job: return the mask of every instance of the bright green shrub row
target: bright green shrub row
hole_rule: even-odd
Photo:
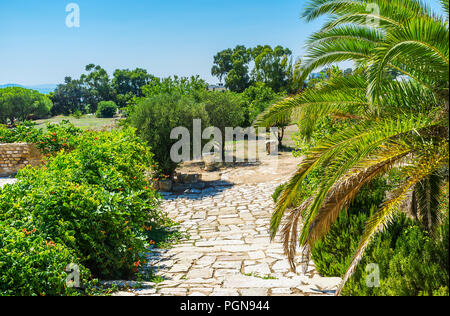
[[[14,128],[7,128],[4,126],[0,125],[0,142],[4,143],[27,142],[36,144],[36,147],[41,150],[42,153],[47,154],[52,154],[64,149],[68,150],[73,149],[76,145],[78,138],[82,131],[74,126],[68,121],[64,121],[60,124],[48,124],[45,129],[40,129],[36,128],[34,123],[30,122],[24,122],[19,124]]]
[[[70,152],[63,149],[53,156],[49,157],[44,167],[38,168],[27,168],[19,172],[17,177],[19,181],[14,185],[7,185],[0,193],[0,224],[15,230],[31,232],[45,242],[65,247],[78,259],[73,263],[79,263],[90,270],[93,277],[104,279],[130,279],[134,277],[138,266],[143,261],[141,255],[148,251],[148,245],[153,244],[151,227],[155,229],[171,224],[164,214],[159,210],[159,195],[149,187],[146,174],[155,167],[150,149],[135,135],[132,129],[108,132],[85,132],[76,136],[76,145]],[[67,275],[58,269],[54,280],[46,280],[59,289],[51,294],[68,294],[61,291],[56,280],[60,275]],[[36,294],[44,293],[46,289],[38,285],[29,290]],[[7,287],[10,292],[2,294],[20,293],[20,288]],[[2,281],[1,289],[12,281],[8,279]],[[8,252],[1,255],[10,258],[15,254]],[[38,266],[46,274],[48,269]],[[35,257],[29,258],[24,257],[32,263]]]

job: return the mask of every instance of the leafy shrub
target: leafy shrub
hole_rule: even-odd
[[[346,285],[343,291],[343,295],[386,296],[421,296],[448,295],[449,283],[449,264],[448,260],[449,248],[448,230],[449,223],[447,218],[440,230],[438,238],[434,240],[427,235],[420,226],[410,221],[404,220],[380,236],[367,253],[356,272]],[[367,264],[372,262],[378,264],[380,269],[380,287],[368,288],[365,281],[369,274],[363,269]]]
[[[48,240],[39,232],[30,230],[30,233],[26,230],[20,231],[11,227],[0,224],[0,296],[10,296],[14,295],[25,296],[81,295],[80,291],[72,287],[68,287],[66,283],[67,276],[66,267],[70,264],[78,264],[80,271],[80,282],[83,287],[89,285],[88,279],[90,274],[88,270],[78,263],[78,260],[74,252],[63,245]]]
[[[448,293],[449,272],[448,257],[448,217],[438,237],[435,241],[416,223],[402,215],[383,233],[371,244],[352,278],[347,282],[342,293],[344,295],[359,296],[379,295],[400,296],[437,295]],[[312,257],[319,272],[324,276],[332,277],[337,276],[342,277],[345,273],[357,248],[366,223],[372,213],[383,199],[384,192],[392,187],[395,183],[387,184],[383,179],[378,179],[363,188],[347,211],[341,214],[325,238],[316,244],[312,251]],[[380,271],[380,287],[371,288],[366,285],[366,279],[372,271],[366,272],[366,267],[372,263],[378,264]]]
[[[113,118],[116,113],[118,109],[118,107],[115,102],[111,101],[101,101],[103,102],[99,102],[97,109],[96,116],[99,118]]]
[[[156,228],[166,224],[168,220],[158,209],[158,197],[154,191],[149,188],[145,173],[153,164],[152,155],[146,145],[135,136],[133,131],[128,129],[123,131],[103,132],[85,132],[78,137],[76,146],[71,152],[61,151],[50,158],[44,168],[27,168],[18,173],[18,184],[6,186],[0,193],[0,220],[3,224],[20,230],[24,229],[28,231],[35,229],[47,239],[72,249],[83,265],[90,269],[94,276],[107,279],[132,277],[141,259],[141,255],[152,241],[147,228],[151,226]]]
[[[245,126],[251,126],[256,119],[258,115],[262,113],[271,105],[281,98],[281,95],[274,92],[271,88],[260,82],[259,81],[245,90],[242,95],[245,105]]]
[[[79,119],[83,117],[83,113],[79,110],[75,110],[72,114],[72,115],[75,119]]]
[[[201,102],[207,113],[209,118],[210,126],[217,128],[221,131],[223,141],[222,142],[222,151],[223,159],[225,156],[225,145],[226,128],[229,127],[235,128],[236,127],[243,127],[245,123],[245,109],[242,97],[240,94],[227,91],[225,92],[204,92],[201,96]]]
[[[204,106],[195,101],[192,97],[179,95],[175,93],[172,94],[165,94],[153,96],[146,99],[139,103],[130,118],[130,124],[136,128],[138,135],[150,145],[155,156],[154,157],[157,162],[162,173],[166,175],[172,175],[179,164],[171,160],[170,154],[172,147],[179,140],[172,140],[170,136],[173,129],[177,127],[185,127],[190,131],[190,135],[193,135],[193,119],[201,119],[203,126],[207,125],[209,120],[206,112]]]
[[[66,120],[59,124],[47,124],[46,129],[40,129],[36,128],[34,123],[27,121],[19,124],[14,128],[8,128],[0,125],[0,142],[7,143],[25,142],[30,143],[34,143],[38,149],[40,149],[43,154],[53,154],[63,149],[68,150],[73,149],[76,145],[78,138],[82,131],[76,127],[67,120]]]
[[[245,109],[242,96],[236,93],[227,91],[225,92],[204,92],[201,96],[201,101],[207,113],[208,113],[210,125],[218,128],[222,131],[222,135],[225,136],[225,127],[242,127],[245,122]]]

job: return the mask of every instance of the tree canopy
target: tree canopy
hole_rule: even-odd
[[[16,121],[24,121],[30,119],[35,119],[44,118],[48,116],[53,105],[50,99],[46,96],[41,94],[37,91],[19,87],[10,87],[6,88],[0,89],[0,123],[6,124],[8,121],[13,124]]]

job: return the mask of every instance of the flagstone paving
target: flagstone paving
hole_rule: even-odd
[[[317,273],[312,262],[303,262],[306,272],[290,272],[288,261],[283,253],[282,245],[279,239],[271,243],[268,230],[271,215],[274,205],[271,196],[280,181],[275,182],[227,186],[219,185],[199,191],[177,195],[168,194],[162,207],[173,219],[181,223],[181,229],[187,232],[191,237],[167,250],[154,250],[148,257],[148,269],[154,269],[156,275],[163,277],[165,281],[157,284],[147,282],[140,285],[142,289],[120,292],[116,295],[130,295],[145,296],[149,295],[180,296],[237,296],[332,295],[341,280],[337,278],[324,278]]]
[[[0,187],[1,189],[4,185],[9,184],[11,184],[17,181],[15,179],[7,178],[0,178]]]

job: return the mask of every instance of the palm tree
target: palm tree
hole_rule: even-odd
[[[348,60],[355,62],[358,70],[352,76],[336,76],[317,88],[308,89],[273,106],[258,119],[257,126],[272,126],[290,119],[298,122],[301,134],[306,138],[310,136],[318,121],[327,116],[333,116],[351,120],[352,125],[323,140],[308,152],[292,179],[288,182],[279,198],[271,223],[272,238],[276,235],[286,214],[286,223],[282,231],[286,251],[295,270],[294,258],[299,243],[305,250],[308,257],[314,244],[325,236],[342,211],[352,200],[362,187],[376,177],[385,175],[394,167],[401,173],[402,182],[367,223],[360,244],[337,292],[339,295],[345,283],[355,270],[370,242],[392,222],[406,200],[412,198],[413,213],[432,231],[440,224],[441,217],[436,206],[441,188],[448,183],[449,143],[448,133],[449,45],[448,20],[449,0],[442,1],[446,16],[442,17],[434,13],[419,0],[312,0],[302,14],[309,21],[328,14],[331,18],[321,30],[309,39],[307,54],[302,62],[299,80],[305,80],[311,72],[320,67]],[[298,202],[300,196],[305,196],[301,186],[310,173],[322,169],[321,183],[313,195]],[[387,75],[392,72],[401,73],[400,79],[394,80]],[[298,232],[300,221],[303,228]]]

